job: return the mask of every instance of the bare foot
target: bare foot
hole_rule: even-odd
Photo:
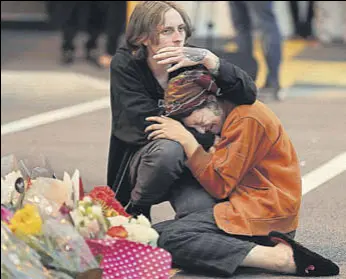
[[[253,248],[242,262],[241,266],[261,268],[278,272],[292,274],[296,273],[296,267],[293,256],[293,251],[291,247],[281,242],[279,242],[276,246],[272,247],[258,245]]]
[[[277,265],[278,271],[286,273],[296,273],[296,267],[293,256],[293,251],[291,247],[283,243],[279,243],[274,247],[275,253],[277,256]]]

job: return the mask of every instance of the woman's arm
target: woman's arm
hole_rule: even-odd
[[[236,104],[252,104],[256,101],[257,93],[257,88],[255,83],[252,79],[247,73],[237,66],[226,60],[218,57],[214,54],[212,52],[208,51],[203,61],[203,65],[209,70],[216,80],[216,84],[221,88],[221,96],[226,99]]]

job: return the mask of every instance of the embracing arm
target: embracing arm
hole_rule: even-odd
[[[252,79],[247,73],[237,66],[231,63],[224,59],[218,57],[208,50],[203,61],[204,66],[208,69],[215,78],[217,85],[221,88],[222,98],[226,99],[236,104],[252,104],[256,101],[257,93],[257,88],[255,83]]]

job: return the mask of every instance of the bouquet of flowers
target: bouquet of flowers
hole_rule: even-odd
[[[36,251],[30,247],[24,242],[14,236],[10,229],[2,221],[1,226],[1,278],[9,279],[12,278],[35,278],[39,279],[48,278],[54,278],[49,276],[47,269],[43,266],[40,260],[40,257]],[[3,209],[2,212],[3,215]]]
[[[152,228],[149,220],[143,215],[136,217],[131,216],[126,213],[122,205],[114,198],[115,194],[108,186],[97,186],[79,202],[77,207],[70,212],[75,225],[78,230],[84,237],[91,238],[118,238],[155,246],[158,238],[158,233]]]
[[[162,279],[169,278],[169,272],[171,265],[171,255],[166,251],[157,247],[158,233],[153,229],[149,220],[144,216],[130,216],[115,198],[115,193],[107,186],[97,186],[85,196],[82,182],[77,169],[71,177],[66,171],[62,179],[58,179],[46,159],[41,158],[40,163],[34,163],[29,160],[22,160],[18,162],[14,156],[7,156],[2,162],[2,171],[1,186],[5,199],[2,199],[2,223],[14,240],[19,242],[35,252],[32,261],[37,260],[41,263],[38,268],[53,278],[69,279],[74,278],[114,278],[118,279],[133,278],[157,278]],[[5,270],[11,265],[3,265]],[[40,278],[39,275],[30,278]]]
[[[34,249],[39,257],[42,264],[46,269],[55,270],[75,278],[80,274],[87,271],[98,269],[98,264],[85,241],[69,221],[62,217],[56,218],[55,216],[49,217],[46,213],[45,218],[41,217],[40,209],[34,204],[26,203],[24,207],[16,211],[8,220],[7,227],[17,238],[27,244],[30,248]],[[99,273],[101,279],[102,270]]]

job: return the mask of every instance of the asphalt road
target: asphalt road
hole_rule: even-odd
[[[64,170],[71,174],[79,168],[87,191],[98,185],[105,185],[107,154],[110,129],[110,113],[107,101],[109,94],[109,74],[107,70],[99,70],[88,64],[82,59],[82,51],[78,61],[69,68],[59,66],[59,35],[54,32],[1,31],[1,155],[12,154],[25,157],[29,154],[44,154],[50,161],[58,177],[62,177]],[[304,195],[301,213],[300,226],[297,232],[296,239],[312,249],[333,260],[341,266],[341,274],[334,278],[346,278],[346,199],[345,189],[346,185],[345,158],[332,165],[328,165],[329,161],[346,152],[346,88],[341,86],[316,86],[312,84],[295,84],[287,89],[288,95],[286,100],[280,103],[268,102],[269,106],[276,112],[291,137],[299,155],[303,177],[307,179],[310,173],[323,178],[321,183],[317,182],[317,187]],[[291,276],[284,276],[248,270],[242,270],[232,278],[295,278]],[[168,204],[164,203],[153,207],[153,221],[157,222],[174,216]],[[96,109],[92,102],[93,111],[86,109],[78,115],[77,110],[82,108],[80,104],[94,101],[102,100],[100,107]],[[56,111],[27,122],[27,128],[18,124],[18,120],[52,111]],[[58,110],[71,106],[74,113],[56,120]],[[174,277],[179,279],[196,278],[212,278],[180,272]],[[317,169],[326,164],[331,168],[327,171]],[[43,119],[52,119],[46,123],[36,122]]]

